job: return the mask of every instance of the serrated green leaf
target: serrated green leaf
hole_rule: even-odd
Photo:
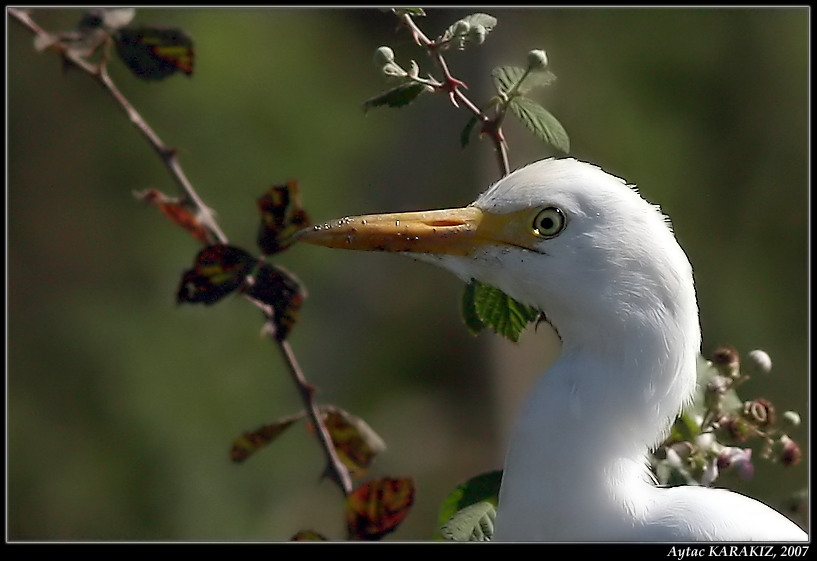
[[[536,102],[528,98],[520,96],[512,99],[509,104],[510,109],[531,132],[540,139],[557,149],[565,153],[569,153],[569,138],[565,129],[553,115]]]
[[[537,320],[541,313],[534,308],[523,304],[515,300],[497,288],[473,280],[467,287],[463,297],[462,313],[467,326],[475,334],[485,327],[489,327],[498,334],[502,335],[513,341],[517,342],[521,333],[528,324]]]
[[[478,475],[457,486],[446,498],[441,505],[438,515],[438,525],[442,526],[458,512],[471,505],[485,501],[495,506],[498,504],[498,495],[502,477],[502,470],[496,470]]]
[[[440,528],[440,534],[444,540],[461,542],[474,541],[490,541],[494,531],[494,522],[496,515],[496,507],[486,500],[469,506],[459,511]]]
[[[527,72],[524,68],[512,66],[503,66],[492,69],[491,75],[496,89],[498,93],[508,95],[511,91],[515,91],[519,94],[524,94],[535,87],[540,87],[549,85],[556,80],[556,76],[548,70]],[[523,84],[519,83],[524,79]]]
[[[462,148],[465,148],[470,142],[470,138],[473,130],[475,126],[479,123],[479,119],[475,116],[472,116],[466,125],[463,129],[460,134],[460,143]]]
[[[476,310],[475,295],[476,291],[477,281],[472,280],[466,287],[463,293],[462,300],[462,311],[463,319],[467,327],[472,334],[476,335],[482,331],[485,327]]]
[[[393,13],[398,16],[404,15],[409,15],[415,17],[422,17],[426,15],[422,8],[391,8]]]
[[[416,82],[407,82],[398,86],[365,101],[363,105],[364,111],[368,111],[370,108],[382,106],[397,107],[405,106],[413,101],[426,90],[426,85]]]
[[[473,13],[461,19],[472,26],[481,25],[489,32],[497,25],[497,19],[489,14],[481,13]]]
[[[493,30],[497,23],[497,19],[487,14],[481,13],[475,13],[460,19],[456,22],[447,28],[445,32],[437,39],[437,43],[443,48],[447,48],[452,45],[459,49],[463,49],[467,43],[472,42],[482,43],[486,35]],[[475,30],[477,26],[481,27],[481,31],[475,34]]]
[[[676,420],[672,428],[671,435],[671,440],[686,441],[691,441],[701,432],[700,427],[691,415],[682,413]]]

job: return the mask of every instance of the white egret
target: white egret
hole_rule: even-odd
[[[342,218],[304,232],[301,240],[327,247],[398,252],[447,268],[468,283],[472,278],[500,289],[513,298],[542,311],[562,339],[561,355],[537,382],[511,436],[500,492],[494,541],[806,541],[807,534],[787,518],[761,502],[728,490],[691,486],[664,488],[656,486],[647,466],[648,451],[662,441],[675,418],[694,392],[701,335],[691,266],[663,214],[620,179],[592,165],[572,159],[547,159],[528,165],[500,180],[468,207],[457,209]]]

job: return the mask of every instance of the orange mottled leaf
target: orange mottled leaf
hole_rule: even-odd
[[[267,424],[253,431],[246,432],[234,442],[231,451],[231,460],[236,463],[241,463],[257,451],[271,442],[281,434],[295,422],[301,419],[305,415],[301,414],[281,419],[273,423]]]
[[[197,215],[191,211],[188,207],[179,203],[177,199],[173,199],[155,189],[150,189],[142,193],[136,193],[136,196],[144,202],[158,208],[163,214],[198,240],[207,246],[215,241],[210,233],[201,223]]]
[[[414,497],[414,486],[412,478],[382,478],[369,481],[359,487],[347,497],[347,512],[346,516],[349,538],[355,540],[377,541],[397,528],[407,515],[413,503]]]
[[[362,477],[376,456],[386,448],[385,442],[364,420],[344,410],[334,406],[321,406],[322,419],[332,441],[339,458],[348,469],[353,477]],[[312,428],[311,422],[308,426]]]

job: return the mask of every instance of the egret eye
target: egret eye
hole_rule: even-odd
[[[532,229],[533,233],[538,236],[544,238],[552,238],[559,234],[564,228],[566,224],[566,218],[563,212],[558,207],[547,207],[539,212],[533,220]]]

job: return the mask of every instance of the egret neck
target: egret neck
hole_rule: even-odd
[[[736,493],[700,487],[657,488],[647,467],[647,453],[665,437],[672,422],[694,393],[701,338],[692,269],[666,218],[657,207],[644,200],[633,187],[593,165],[571,159],[547,159],[526,166],[500,180],[466,208],[342,218],[300,233],[301,241],[336,248],[398,252],[448,269],[467,283],[473,279],[500,289],[516,300],[541,310],[562,339],[562,353],[536,384],[515,425],[505,463],[494,540],[608,541],[803,540],[808,536],[789,519],[757,501]]]

